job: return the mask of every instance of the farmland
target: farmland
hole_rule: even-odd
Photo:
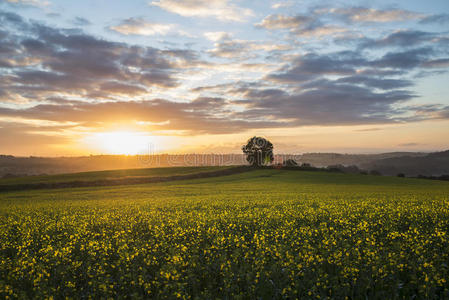
[[[76,188],[0,193],[0,297],[5,298],[89,298],[111,297],[194,298],[278,299],[307,298],[347,298],[355,299],[378,298],[449,298],[449,183],[445,182],[403,178],[266,169],[219,177],[125,186]],[[166,169],[158,172],[166,176],[176,172],[192,172]]]
[[[168,176],[185,175],[203,172],[214,171],[227,169],[230,167],[221,167],[215,166],[213,167],[183,167],[161,168],[126,169],[122,170],[113,170],[89,172],[70,173],[54,175],[41,175],[18,177],[6,178],[0,179],[0,186],[22,184],[32,184],[64,182],[83,181],[92,181],[113,179],[136,178],[164,176]]]

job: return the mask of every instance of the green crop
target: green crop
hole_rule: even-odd
[[[327,298],[372,299],[449,298],[449,183],[445,182],[387,177],[276,170],[260,170],[230,176],[142,185],[0,193],[0,298],[103,298],[262,299]]]

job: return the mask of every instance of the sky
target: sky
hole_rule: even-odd
[[[178,153],[238,153],[247,139],[255,135],[268,138],[274,145],[275,152],[295,154],[311,152],[372,153],[392,151],[441,151],[449,148],[449,6],[448,0],[410,1],[290,1],[167,0],[127,1],[0,0],[0,153],[21,156],[69,156],[96,154]]]

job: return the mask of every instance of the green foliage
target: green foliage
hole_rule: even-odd
[[[405,178],[264,169],[230,176],[195,180],[131,186],[32,191],[0,194],[0,298],[13,298],[127,298],[131,297],[174,298],[225,298],[256,299],[335,298],[339,299],[448,298],[449,258],[449,183]]]
[[[284,161],[283,164],[284,166],[291,167],[297,167],[298,165],[298,163],[293,159],[288,159]]]
[[[253,166],[262,166],[270,163],[274,160],[273,149],[273,144],[264,138],[255,136],[247,140],[247,144],[242,147],[242,151],[246,156],[246,160]]]

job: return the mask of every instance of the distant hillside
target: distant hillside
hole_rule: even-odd
[[[301,156],[299,161],[302,163],[308,163],[314,166],[319,167],[325,167],[331,165],[342,165],[346,166],[353,165],[359,166],[366,165],[375,161],[391,158],[404,157],[402,156],[419,157],[425,156],[429,153],[413,152],[389,152],[391,153],[373,154],[349,154],[327,153],[306,153]]]
[[[195,166],[220,166],[241,165],[248,164],[242,154],[189,154],[175,155],[161,154],[152,156],[142,155],[129,156],[123,155],[101,155],[78,157],[59,157],[55,158],[35,157],[16,157],[8,155],[0,155],[0,177],[7,176],[53,174],[107,170],[164,167]],[[287,159],[293,159],[300,164],[307,163],[317,167],[324,167],[337,165],[350,166],[355,166],[365,170],[377,170],[386,175],[396,175],[401,172],[408,176],[427,175],[425,176],[449,174],[449,151],[435,153],[407,152],[395,152],[379,154],[349,154],[327,153],[307,153],[300,155],[277,154],[273,163],[281,163]]]
[[[431,153],[424,156],[415,156],[409,155],[396,157],[386,158],[359,165],[362,169],[377,170],[385,175],[395,175],[399,173],[403,173],[407,176],[414,176],[423,175],[430,176],[432,175],[437,176],[445,174],[449,174],[449,150],[441,152]]]
[[[220,155],[218,154],[191,154],[175,155],[162,154],[158,155],[136,155],[132,156],[122,155],[99,155],[76,157],[58,157],[54,158],[42,157],[16,157],[8,155],[0,155],[0,177],[8,176],[54,174],[107,170],[130,169],[165,167],[198,166],[218,166],[241,165],[246,163],[243,155],[229,154]]]

